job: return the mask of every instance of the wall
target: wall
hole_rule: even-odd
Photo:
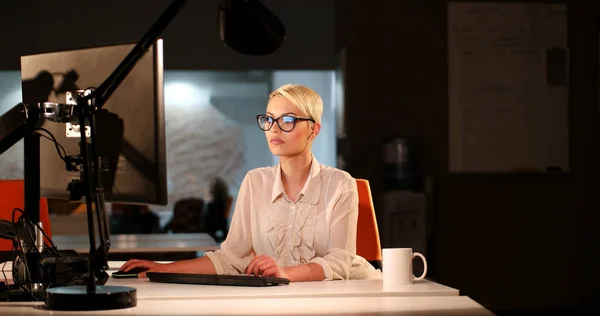
[[[281,49],[271,55],[260,57],[244,56],[229,49],[219,40],[217,30],[217,0],[190,0],[168,26],[162,35],[165,40],[165,64],[168,69],[228,69],[232,70],[273,69],[332,69],[335,61],[334,48],[333,0],[267,0],[261,1],[280,18],[286,27],[286,40]],[[0,70],[19,70],[19,56],[51,51],[139,40],[172,1],[146,0],[89,0],[84,2],[68,0],[45,1],[40,0],[0,1],[0,28],[3,32],[2,47],[0,51]]]
[[[381,204],[381,144],[384,137],[416,136],[423,144],[422,156],[425,172],[432,180],[434,193],[433,235],[429,243],[430,277],[440,282],[460,289],[462,295],[467,295],[494,311],[547,310],[574,312],[593,308],[593,300],[599,292],[599,237],[596,232],[600,202],[597,198],[598,164],[600,156],[600,127],[598,105],[598,36],[596,22],[600,9],[599,4],[586,1],[569,1],[569,28],[571,80],[569,124],[571,173],[565,176],[487,175],[448,176],[448,119],[446,41],[446,1],[392,1],[376,0],[372,1],[348,1],[341,10],[348,15],[336,14],[339,20],[348,22],[340,36],[345,35],[346,120],[348,169],[354,176],[370,179],[375,196],[376,210]]]
[[[256,126],[254,116],[263,109],[266,103],[271,74],[267,72],[256,71],[252,72],[239,71],[235,72],[197,71],[167,71],[165,75],[165,100],[168,176],[170,187],[170,205],[179,199],[192,196],[204,198],[209,198],[206,194],[212,178],[221,176],[230,186],[230,194],[235,197],[245,173],[250,169],[270,165],[269,152],[260,131]]]

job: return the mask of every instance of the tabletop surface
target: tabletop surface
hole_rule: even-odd
[[[227,286],[184,284],[150,282],[147,278],[139,279],[115,279],[111,277],[105,285],[117,285],[136,287],[138,299],[154,299],[175,298],[184,299],[207,298],[263,298],[286,297],[337,297],[344,296],[367,297],[390,296],[459,296],[459,290],[427,280],[417,281],[410,285],[384,285],[382,280],[343,280],[329,281],[295,282],[285,285],[261,287]]]
[[[459,296],[459,290],[451,287],[428,280],[416,281],[409,285],[384,285],[382,280],[343,280],[327,281],[295,282],[285,285],[262,287],[228,286],[184,284],[150,282],[148,278],[132,278],[116,279],[111,276],[106,283],[107,285],[135,287],[138,300],[153,299],[172,299],[245,298],[304,297],[352,297],[417,296]],[[125,261],[108,261],[109,267],[107,271],[110,275],[117,270]],[[11,272],[12,266],[11,262],[2,265],[4,272],[8,279],[12,278]]]
[[[110,235],[111,246],[109,252],[113,253],[134,252],[172,252],[195,251],[205,251],[218,249],[219,245],[211,236],[205,233],[183,233],[179,234],[135,234]],[[85,235],[56,235],[51,238],[59,250],[66,250],[71,249],[81,253],[89,253],[89,236]]]
[[[464,296],[423,296],[419,297],[367,297],[358,299],[354,297],[282,298],[225,299],[221,298],[201,299],[175,299],[139,300],[136,307],[125,309],[89,312],[90,315],[242,315],[281,315],[285,314],[300,315],[429,315],[457,316],[494,315],[469,297]],[[16,302],[12,303],[0,303],[0,308],[4,316],[29,315],[74,315],[89,314],[84,312],[66,312],[46,310],[43,303],[31,303]]]
[[[150,282],[147,278],[139,279],[114,279],[110,277],[106,285],[121,285],[135,288],[138,302],[134,308],[94,312],[88,313],[96,315],[237,315],[280,315],[284,314],[303,315],[415,315],[494,315],[490,311],[468,297],[459,295],[459,290],[427,280],[417,281],[410,285],[384,286],[382,280],[355,280],[296,282],[281,286],[261,287],[218,286],[160,283]],[[2,315],[78,315],[87,313],[52,311],[47,310],[42,302],[1,302]],[[116,270],[124,262],[110,261],[109,275]]]

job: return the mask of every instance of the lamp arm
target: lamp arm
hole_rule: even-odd
[[[158,38],[162,32],[188,1],[189,0],[174,0],[171,4],[162,14],[159,18],[137,43],[136,45],[105,81],[91,94],[85,97],[85,100],[94,100],[94,108],[101,109],[104,104],[127,76],[140,59],[144,56],[146,52]]]
[[[33,232],[25,225],[20,225],[17,223],[5,220],[0,220],[0,239],[7,239],[13,241],[11,242],[23,243],[26,245],[33,245],[34,241],[31,238]]]
[[[95,272],[107,268],[108,254],[110,243],[104,209],[104,194],[101,185],[97,163],[98,159],[95,147],[95,136],[96,132],[94,127],[95,115],[101,108],[158,38],[161,33],[179,12],[187,2],[187,0],[175,0],[170,5],[116,68],[107,79],[99,85],[96,89],[84,91],[83,95],[76,94],[76,111],[80,127],[85,130],[87,120],[89,123],[91,132],[90,139],[90,148],[88,148],[85,134],[81,132],[80,151],[83,168],[82,172],[87,212],[91,262],[88,268],[87,293],[94,294],[96,287],[94,276]],[[99,241],[100,245],[96,248],[93,219],[92,204],[95,204],[97,210]]]

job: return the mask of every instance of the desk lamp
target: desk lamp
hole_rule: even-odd
[[[167,26],[188,1],[184,0],[174,0],[125,58],[104,82],[94,90],[90,90],[75,96],[76,105],[68,105],[45,102],[36,104],[19,103],[0,117],[0,155],[24,137],[26,150],[28,138],[45,120],[61,123],[78,119],[82,131],[88,126],[92,132],[87,141],[85,133],[81,133],[80,160],[83,175],[82,188],[86,201],[90,252],[90,260],[85,286],[60,286],[47,289],[45,295],[45,302],[48,309],[61,310],[102,310],[135,307],[137,303],[136,289],[132,287],[98,285],[94,276],[97,272],[107,268],[107,255],[110,244],[106,223],[103,189],[100,183],[98,165],[92,162],[96,161],[94,120],[97,113]],[[220,0],[218,4],[219,30],[220,39],[228,46],[240,53],[257,56],[272,53],[280,47],[285,38],[285,28],[279,19],[257,0]],[[36,170],[35,160],[25,161],[25,214],[34,223],[39,222],[39,200],[40,196],[39,179],[39,138],[33,147],[37,146],[38,161]],[[92,205],[98,210],[98,224],[100,246],[96,249]],[[2,221],[0,229],[9,232],[0,235],[5,238],[15,238],[11,232],[12,226]],[[27,239],[18,241],[30,247],[39,245],[42,241]],[[22,230],[21,226],[14,225],[15,231]],[[41,235],[36,232],[37,239],[42,239]]]

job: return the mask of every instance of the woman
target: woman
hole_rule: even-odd
[[[204,257],[164,264],[141,260],[130,260],[120,268],[125,271],[134,268],[144,268],[152,272],[167,272],[217,274],[246,274],[282,277],[294,281],[381,278],[381,272],[375,269],[363,258],[355,254],[358,211],[358,194],[355,180],[346,172],[319,164],[311,152],[311,145],[320,131],[323,106],[320,95],[305,86],[289,84],[281,87],[270,94],[266,114],[257,115],[258,126],[264,131],[271,152],[280,158],[278,166],[253,169],[247,173],[241,185],[229,233],[219,250],[206,253]],[[145,278],[145,271],[138,275]]]

